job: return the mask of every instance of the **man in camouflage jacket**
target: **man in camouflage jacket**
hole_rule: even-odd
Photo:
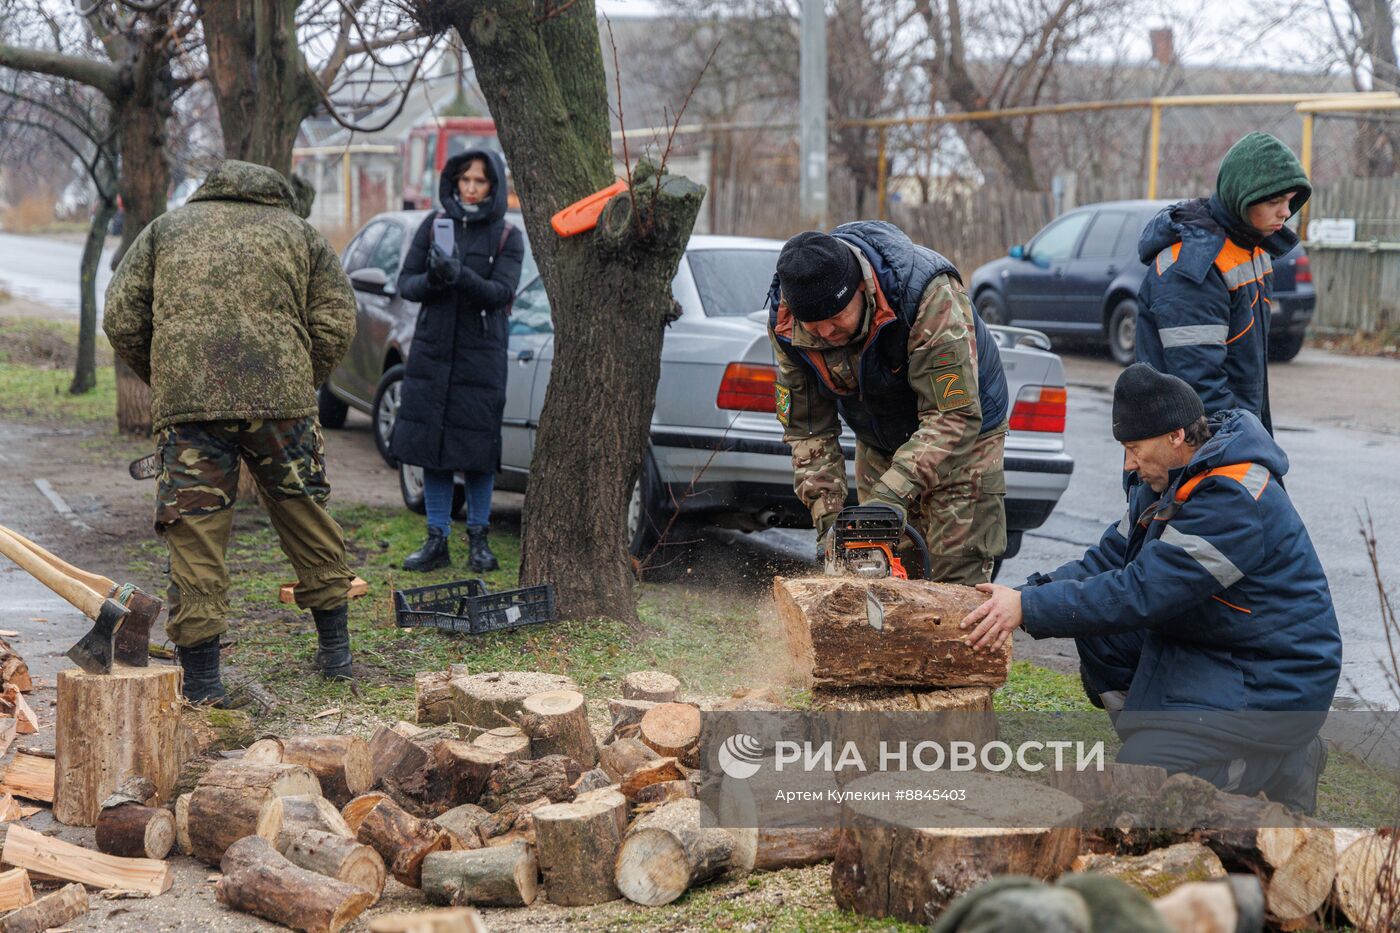
[[[289,180],[271,168],[227,159],[185,205],[158,218],[140,233],[122,260],[106,292],[104,328],[115,351],[151,388],[152,426],[158,440],[161,463],[155,526],[170,550],[168,635],[177,647],[189,700],[219,703],[225,696],[219,673],[220,636],[227,628],[229,578],[224,560],[242,461],[251,469],[283,549],[297,572],[296,604],[312,611],[319,634],[318,663],[326,677],[350,677],[346,600],[351,580],[342,532],[325,508],[328,493],[315,393],[348,348],[355,328],[355,299],[335,253],[323,237],[301,217]]]
[[[821,541],[848,497],[845,462],[839,439],[842,418],[856,434],[856,493],[861,504],[887,503],[923,534],[929,548],[934,580],[972,584],[989,582],[995,561],[1005,549],[1003,449],[1008,408],[1006,383],[996,343],[968,300],[956,268],[937,252],[915,245],[901,230],[885,222],[855,222],[837,227],[831,235],[808,231],[789,240],[780,255],[770,295],[769,329],[778,364],[775,407],[793,453],[796,493],[809,510]]]

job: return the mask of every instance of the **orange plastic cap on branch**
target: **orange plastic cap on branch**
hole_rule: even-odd
[[[614,196],[627,190],[627,181],[620,180],[572,204],[553,215],[551,219],[551,224],[555,232],[562,237],[569,237],[594,229],[607,202]]]

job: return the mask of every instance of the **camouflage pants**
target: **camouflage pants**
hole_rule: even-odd
[[[1004,430],[979,437],[964,466],[953,469],[947,480],[925,494],[907,513],[907,522],[925,538],[929,551],[933,581],[973,585],[990,581],[995,561],[1006,548],[1005,479],[1003,468]],[[856,453],[856,478],[859,501],[868,501],[872,485],[891,467],[891,456],[858,442]],[[915,548],[902,550],[901,557],[911,577],[921,574],[921,559]]]
[[[225,561],[242,463],[250,469],[273,527],[297,575],[296,604],[304,609],[332,609],[344,604],[353,573],[348,569],[342,530],[324,507],[329,494],[320,429],[314,417],[299,419],[178,423],[161,431],[158,437],[161,471],[158,482],[155,529],[167,542],[170,556],[167,633],[174,644],[187,648],[227,631],[229,577]]]

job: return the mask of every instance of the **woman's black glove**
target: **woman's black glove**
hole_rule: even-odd
[[[456,283],[461,271],[460,263],[434,244],[430,249],[427,259],[427,269],[429,282],[436,286],[450,286]]]

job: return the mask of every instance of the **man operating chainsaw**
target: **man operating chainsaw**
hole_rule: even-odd
[[[156,219],[136,238],[117,269],[106,293],[104,328],[116,352],[151,388],[152,426],[158,440],[160,465],[155,524],[170,552],[168,635],[177,647],[185,696],[193,702],[221,703],[226,693],[220,676],[220,635],[227,630],[229,575],[224,561],[242,462],[252,471],[283,549],[297,572],[296,604],[312,611],[319,639],[318,666],[325,677],[350,678],[351,664],[346,605],[351,580],[341,529],[325,508],[328,492],[315,392],[347,350],[355,329],[355,298],[333,248],[303,218],[289,180],[271,168],[227,159],[182,206]]]
[[[769,330],[778,363],[776,410],[792,452],[797,496],[811,513],[821,551],[847,497],[846,466],[839,440],[841,419],[855,432],[857,493],[860,504],[886,506],[904,524],[921,532],[928,546],[932,580],[970,584],[987,583],[1006,543],[1003,454],[1008,408],[1006,383],[996,342],[969,302],[956,267],[939,253],[917,245],[895,226],[878,220],[842,224],[830,234],[808,231],[791,238],[781,251],[769,299]]]

